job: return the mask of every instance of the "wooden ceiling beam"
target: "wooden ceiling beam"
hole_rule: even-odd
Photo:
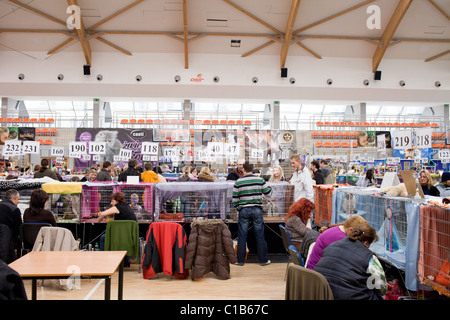
[[[132,53],[126,50],[111,42],[99,36],[100,37],[96,37],[97,40],[119,51],[127,55],[132,56]]]
[[[301,0],[292,0],[291,8],[290,10],[285,32],[284,37],[284,42],[282,46],[280,58],[280,63],[281,69],[285,67],[288,51],[291,44],[293,30],[298,12],[299,7],[300,3]]]
[[[428,0],[428,2],[429,2],[443,15],[448,19],[446,20],[450,20],[450,16],[440,7],[432,0]]]
[[[7,0],[10,2],[22,8],[39,15],[45,18],[62,25],[67,26],[67,25],[66,21],[63,21],[47,14],[28,5],[16,0]]]
[[[91,66],[92,60],[92,53],[90,45],[88,40],[85,39],[86,35],[86,32],[84,24],[80,16],[80,28],[76,28],[75,30],[78,36],[78,41],[79,39],[85,58],[85,60],[87,65]],[[68,5],[70,6],[74,5],[79,7],[78,2],[77,0],[67,0]]]
[[[248,56],[254,53],[271,45],[275,43],[277,43],[273,40],[270,41],[260,46],[245,53],[240,57],[244,57],[243,58]]]
[[[95,29],[113,19],[132,8],[143,2],[145,0],[137,0],[129,5],[111,15],[99,22],[88,28],[87,31],[91,31]]]
[[[298,41],[295,43],[305,50],[318,59],[322,59],[322,57],[306,46],[299,41]]]
[[[184,39],[184,47],[185,65],[185,69],[188,69],[189,67],[189,61],[188,46],[189,42],[188,35],[188,29],[187,10],[187,0],[183,0],[183,13]]]
[[[53,54],[58,51],[62,49],[64,47],[69,44],[75,39],[72,38],[70,38],[68,39],[54,48],[47,52],[47,55],[49,55]]]
[[[441,53],[429,58],[424,61],[426,62],[430,62],[434,60],[439,58],[448,54],[450,54],[450,50],[448,50],[446,51]]]
[[[261,24],[263,25],[277,34],[282,34],[282,32],[277,29],[264,21],[261,19],[252,14],[236,4],[229,0],[222,0],[239,11],[244,14]]]
[[[380,41],[380,45],[376,49],[372,59],[372,72],[375,72],[378,68],[385,53],[394,35],[404,16],[412,3],[413,0],[400,0],[387,26],[383,33],[382,38]]]

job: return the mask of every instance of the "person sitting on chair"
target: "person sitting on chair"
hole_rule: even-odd
[[[383,300],[383,296],[386,292],[386,278],[383,268],[378,259],[369,248],[372,243],[378,239],[378,237],[374,228],[365,223],[355,227],[348,237],[346,237],[327,246],[323,251],[323,256],[316,265],[314,271],[321,273],[327,280],[333,293],[334,300]]]
[[[327,228],[328,227],[322,227],[319,232],[321,233],[317,239],[307,262],[307,268],[313,270],[314,270],[316,263],[321,259],[323,250],[329,245],[334,242],[340,240],[344,238],[351,233],[356,226],[367,222],[362,216],[354,215],[341,224],[331,225]]]
[[[300,253],[301,250],[302,242],[307,232],[307,229],[311,229],[311,222],[312,212],[316,206],[311,201],[306,198],[302,198],[290,206],[285,225],[290,235],[291,241],[296,248]]]
[[[49,198],[49,195],[44,190],[40,189],[35,189],[32,193],[30,199],[30,203],[29,208],[25,209],[23,217],[23,223],[50,223],[51,225],[56,227],[57,225],[55,218],[52,212],[48,210],[44,209],[45,205]]]

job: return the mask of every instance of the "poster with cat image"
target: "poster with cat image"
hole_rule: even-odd
[[[76,141],[86,142],[87,146],[87,157],[82,155],[79,159],[75,159],[75,170],[81,170],[90,168],[92,164],[96,163],[100,164],[107,160],[121,167],[127,164],[128,161],[122,159],[118,160],[121,150],[131,150],[131,158],[137,159],[141,166],[143,157],[141,153],[142,142],[147,141],[152,143],[153,137],[153,129],[131,129],[119,128],[115,129],[85,128],[78,128],[76,134]],[[99,142],[105,144],[104,154],[89,155],[89,142]]]

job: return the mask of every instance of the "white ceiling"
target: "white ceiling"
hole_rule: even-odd
[[[252,54],[281,56],[282,44],[279,40],[285,33],[292,0],[233,0],[242,10],[274,27],[270,29],[223,0],[187,0],[187,27],[189,40],[187,53],[242,55],[261,46],[277,36],[275,29],[281,33],[274,43]],[[183,0],[145,0],[130,9],[92,30],[91,34],[107,32],[100,37],[132,54],[140,52],[184,53],[183,30]],[[296,36],[311,36],[301,41],[305,47],[324,59],[328,57],[372,58],[377,47],[376,43],[380,40],[400,0],[376,0],[359,8],[296,34]],[[67,27],[20,6],[13,2],[18,1],[64,22],[70,17],[66,10],[69,2],[63,0],[0,0],[0,40],[0,50],[13,50],[23,52],[49,52],[77,33],[70,33]],[[388,48],[383,59],[416,59],[425,60],[450,51],[450,0],[413,0],[392,39],[415,40],[421,41],[403,41]],[[366,0],[301,0],[293,29],[295,31],[362,3]],[[131,4],[137,0],[79,0],[84,25],[87,29]],[[365,12],[370,4],[380,8],[381,29],[370,30],[366,23],[372,13]],[[118,49],[92,38],[89,42],[93,53],[114,51]],[[312,56],[310,52],[294,43],[289,46],[288,56]],[[73,41],[55,53],[70,51],[83,53],[80,41]],[[113,34],[118,31],[155,32],[165,34]],[[359,37],[367,40],[323,39],[318,36],[335,37]],[[231,47],[231,40],[241,40],[241,47]],[[435,59],[450,60],[448,53]],[[194,40],[197,34],[209,34]],[[440,8],[442,13],[433,4]]]

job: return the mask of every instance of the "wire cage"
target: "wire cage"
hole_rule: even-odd
[[[225,219],[229,211],[228,200],[228,194],[230,185],[232,189],[233,184],[226,182],[174,182],[172,183],[161,183],[156,185],[155,194],[155,219],[162,220],[183,220],[188,221],[199,217]]]
[[[42,189],[48,193],[49,197],[49,201],[47,201],[45,208],[53,213],[57,222],[77,222],[80,220],[81,206],[81,183],[77,182],[50,182],[42,185]]]
[[[219,182],[182,182],[157,184],[155,192],[155,219],[162,220],[180,220],[189,221],[195,218],[208,218],[237,220],[239,214],[232,204],[232,192],[234,185],[234,181],[223,181]],[[263,197],[263,216],[265,220],[280,219],[286,217],[289,207],[294,203],[294,187],[286,182],[273,182],[268,184],[272,189],[272,194],[270,198]]]
[[[330,224],[332,217],[333,201],[332,203],[333,193],[336,187],[333,185],[315,185],[314,188],[315,194],[314,225],[321,226],[327,226]]]
[[[409,206],[414,205],[402,198],[396,197],[378,196],[372,188],[344,187],[335,190],[334,203],[335,212],[331,223],[342,223],[346,220],[354,215],[358,215],[362,217],[377,231],[378,241],[372,243],[370,249],[381,258],[391,263],[398,268],[404,270],[406,262],[406,248],[408,227],[407,220],[407,212],[411,210]]]
[[[82,197],[81,216],[82,220],[87,221],[92,219],[96,216],[98,212],[103,211],[111,207],[110,198],[112,194],[120,192],[124,194],[127,203],[131,208],[135,214],[138,221],[154,221],[154,190],[155,184],[151,183],[128,184],[122,183],[112,183],[108,182],[104,183],[100,182],[88,182],[83,184],[82,191]]]
[[[450,213],[448,209],[428,205],[420,207],[421,219],[420,237],[419,244],[418,277],[421,282],[431,287],[439,293],[450,297],[449,273],[450,253]]]

